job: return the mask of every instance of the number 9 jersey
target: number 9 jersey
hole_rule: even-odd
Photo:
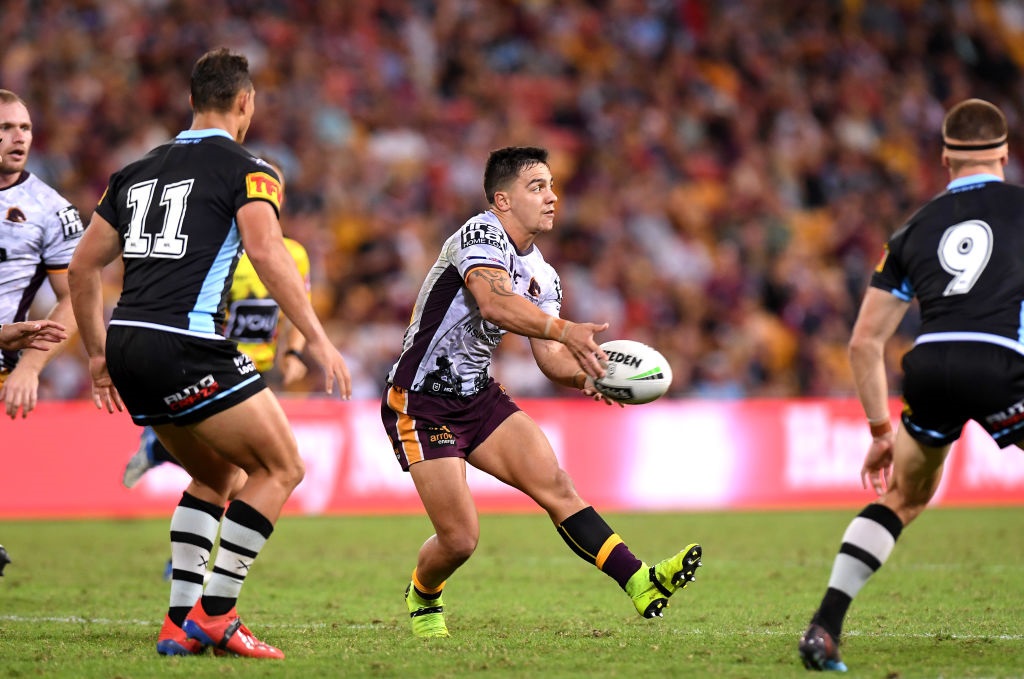
[[[120,232],[124,265],[124,285],[110,324],[142,326],[208,338],[223,338],[227,297],[242,244],[234,215],[244,204],[256,200],[268,201],[279,213],[281,192],[278,175],[267,163],[254,157],[221,129],[188,130],[113,175],[96,211]]]
[[[920,302],[922,325],[918,341],[982,341],[1005,346],[1024,354],[1024,196],[1024,187],[1005,183],[995,176],[985,174],[960,178],[950,183],[946,191],[925,205],[898,231],[891,237],[871,279],[871,286],[887,291],[908,302],[916,296]]]

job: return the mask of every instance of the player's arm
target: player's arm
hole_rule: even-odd
[[[286,327],[279,338],[277,348],[282,355],[280,361],[281,373],[283,385],[287,387],[301,380],[307,374],[307,367],[302,355],[306,345],[306,339],[295,325],[285,319]],[[311,287],[309,275],[310,266],[308,254],[303,246],[296,241],[285,241],[301,276],[309,298]]]
[[[124,408],[107,372],[105,354],[106,328],[104,317],[102,270],[120,255],[120,237],[118,231],[98,213],[94,213],[90,223],[75,251],[68,270],[69,295],[76,323],[89,359],[90,374],[93,380],[93,399],[97,408],[105,408],[109,413]]]
[[[849,343],[849,352],[856,390],[869,423],[872,439],[861,470],[862,486],[873,488],[878,495],[882,494],[888,486],[893,457],[895,434],[892,429],[889,412],[889,398],[884,356],[885,344],[895,331],[909,307],[909,302],[879,288],[869,287],[861,306]]]
[[[20,410],[24,418],[37,406],[38,396],[39,376],[45,366],[67,343],[63,341],[52,351],[42,350],[30,347],[23,351],[17,365],[5,382],[3,389],[3,397],[6,412],[13,420]],[[75,322],[70,302],[66,270],[49,272],[48,278],[57,300],[46,318],[66,327],[69,335],[75,332]]]
[[[314,311],[301,276],[292,257],[284,243],[281,227],[274,208],[268,202],[258,200],[245,203],[235,215],[245,250],[258,276],[288,319],[307,339],[310,356],[325,368],[328,393],[332,392],[335,379],[343,399],[351,396],[351,378],[343,358],[330,341]]]
[[[538,367],[548,379],[562,386],[581,390],[586,395],[597,401],[602,401],[610,405],[615,404],[624,407],[622,403],[617,403],[599,393],[594,386],[594,380],[583,371],[565,346],[555,341],[535,338],[530,338],[531,349]]]
[[[595,334],[608,328],[608,324],[576,323],[547,314],[515,292],[508,272],[502,269],[490,267],[476,267],[468,271],[465,281],[479,308],[484,319],[505,330],[534,339],[553,341],[567,349],[579,369],[594,379],[604,376],[605,372],[601,362],[608,359],[594,339]],[[558,382],[565,377],[560,375]]]
[[[280,363],[283,386],[289,386],[301,380],[307,374],[307,368],[302,356],[306,343],[306,339],[294,324],[289,321],[287,329],[282,340],[278,341],[283,344],[282,350],[283,355]]]
[[[909,307],[909,303],[890,293],[874,287],[868,287],[849,341],[849,355],[857,392],[869,422],[874,423],[889,422],[889,396],[884,357],[885,344],[894,333]]]

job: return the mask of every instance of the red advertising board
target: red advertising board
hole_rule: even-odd
[[[859,404],[854,399],[747,400],[741,401],[664,400],[641,406],[615,408],[582,400],[523,400],[519,403],[542,427],[582,496],[602,510],[662,511],[863,506],[874,496],[861,487],[859,470],[870,439]],[[180,469],[167,464],[151,471],[131,491],[120,485],[123,467],[137,445],[139,431],[125,414],[107,415],[86,402],[44,402],[26,419],[0,420],[0,518],[165,516],[177,502],[188,479]],[[399,469],[381,426],[376,401],[283,400],[306,464],[307,476],[286,505],[286,514],[401,513],[422,511],[410,478]],[[1001,451],[973,422],[954,446],[934,505],[1024,504],[1024,453],[1015,446]],[[472,468],[469,481],[482,512],[534,510],[531,500]]]

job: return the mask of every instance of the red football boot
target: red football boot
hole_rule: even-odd
[[[200,599],[189,613],[183,626],[183,630],[188,638],[214,647],[219,655],[232,654],[245,657],[279,659],[284,659],[284,652],[257,639],[240,620],[235,608],[223,615],[210,616],[203,610]]]
[[[158,635],[157,650],[160,655],[194,655],[202,653],[205,649],[205,644],[195,639],[189,639],[181,627],[178,626],[166,615],[164,622]]]

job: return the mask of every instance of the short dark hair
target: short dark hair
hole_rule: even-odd
[[[484,174],[484,187],[485,195],[489,204],[493,204],[495,193],[512,183],[524,169],[531,167],[537,164],[547,164],[548,150],[537,147],[506,147],[491,152],[488,158]]]
[[[948,138],[967,142],[974,141],[987,141],[1000,139],[1006,137],[1008,130],[1006,118],[999,108],[990,102],[981,99],[973,98],[958,103],[946,114],[942,130],[944,138]]]
[[[193,67],[190,82],[193,110],[197,112],[212,111],[224,112],[229,110],[239,92],[253,88],[247,58],[222,47],[208,52],[199,58]]]

